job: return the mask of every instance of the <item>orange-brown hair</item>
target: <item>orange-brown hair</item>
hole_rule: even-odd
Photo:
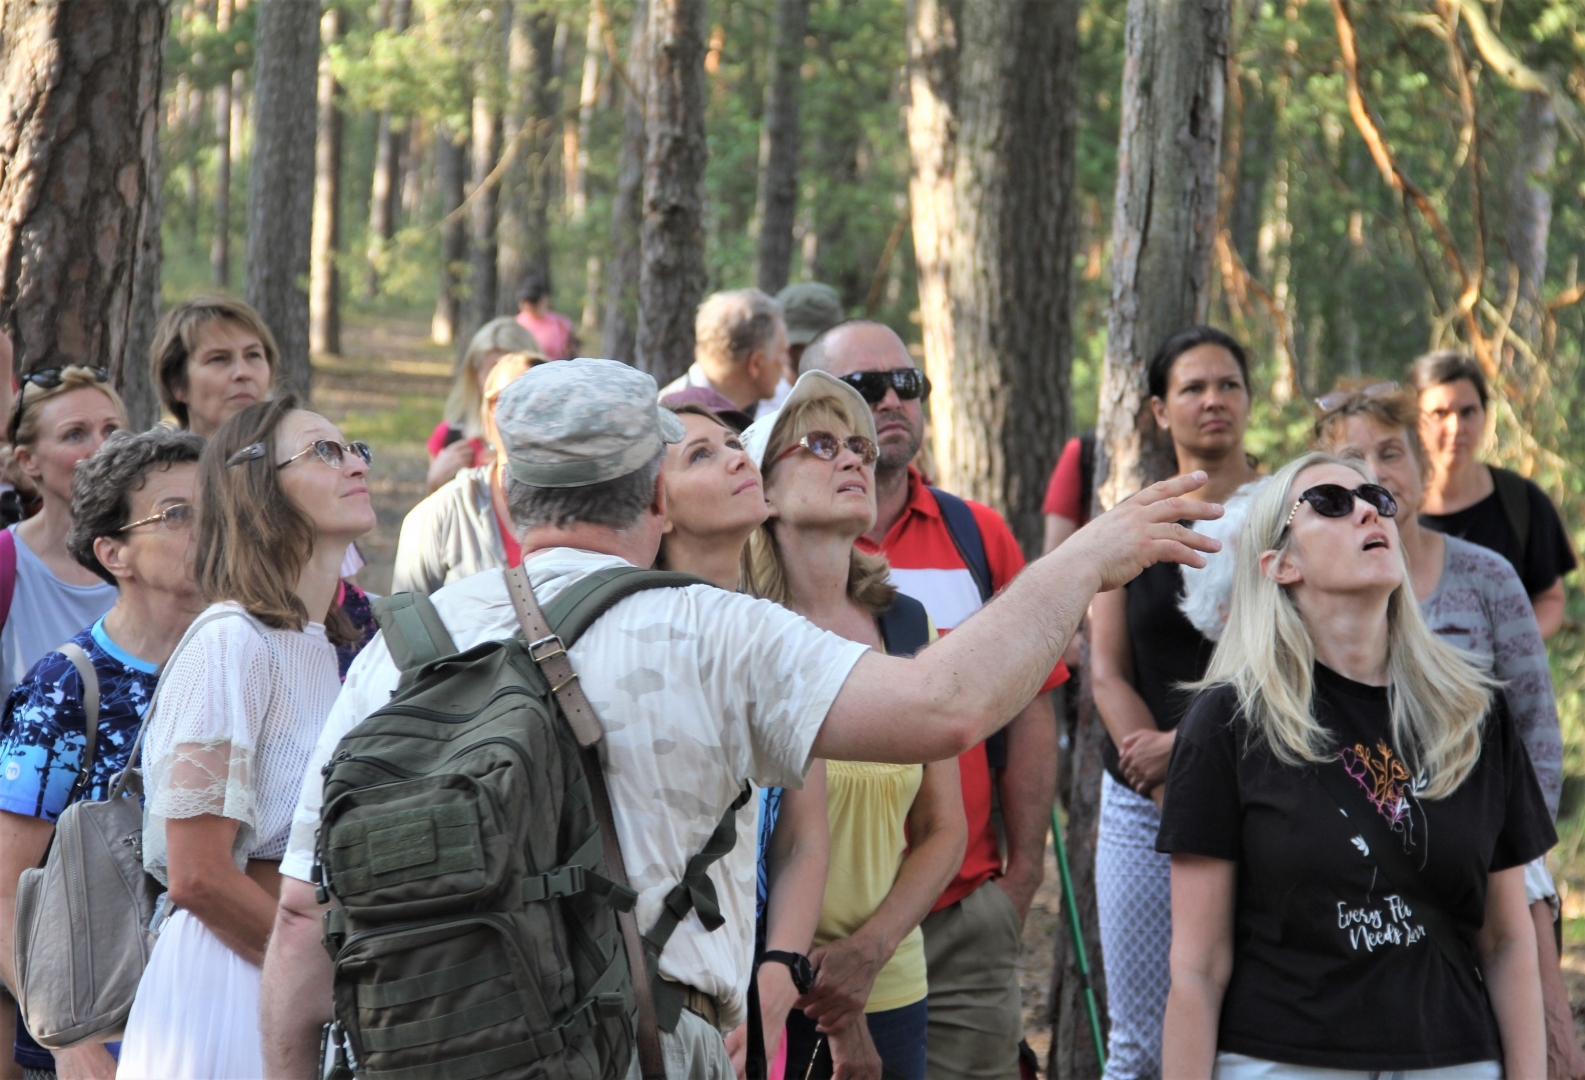
[[[1343,426],[1350,416],[1364,416],[1390,429],[1404,429],[1412,453],[1423,475],[1429,471],[1430,463],[1418,431],[1419,407],[1412,391],[1401,389],[1390,394],[1368,395],[1360,388],[1351,391],[1343,403],[1320,414],[1314,423],[1312,442],[1317,448],[1330,453],[1339,453],[1343,443]]]

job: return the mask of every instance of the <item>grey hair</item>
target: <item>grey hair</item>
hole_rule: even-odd
[[[756,350],[764,348],[771,342],[782,313],[781,306],[771,297],[755,287],[715,293],[708,297],[699,308],[695,319],[696,357],[725,367],[742,362]]]
[[[178,464],[199,462],[205,441],[191,432],[160,426],[139,434],[117,431],[92,455],[78,464],[74,470],[71,501],[72,525],[67,538],[68,551],[78,563],[111,584],[119,584],[118,579],[100,563],[93,549],[98,537],[118,535],[130,521],[132,493],[141,489],[149,473]]]
[[[506,492],[509,513],[513,524],[520,532],[539,527],[567,528],[576,524],[587,524],[608,527],[620,532],[634,527],[654,502],[656,484],[667,454],[664,447],[648,464],[615,479],[585,486],[560,488],[534,487],[518,481],[508,473]]]

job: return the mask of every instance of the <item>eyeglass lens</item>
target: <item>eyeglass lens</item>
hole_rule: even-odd
[[[836,458],[844,446],[861,459],[865,465],[872,465],[878,455],[878,450],[869,439],[855,435],[839,440],[832,432],[809,432],[800,443],[822,460],[830,461]]]
[[[1376,484],[1364,484],[1352,490],[1336,484],[1324,484],[1307,489],[1299,498],[1307,502],[1322,516],[1337,518],[1347,516],[1352,511],[1356,497],[1367,503],[1383,517],[1395,517],[1398,510],[1396,501],[1388,490]]]
[[[894,389],[901,400],[912,400],[921,397],[926,391],[928,383],[923,373],[914,368],[902,368],[889,371],[877,371],[859,372],[844,376],[842,380],[855,388],[868,404],[876,404],[884,399],[888,389]]]

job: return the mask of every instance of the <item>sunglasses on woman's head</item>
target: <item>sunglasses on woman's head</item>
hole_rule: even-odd
[[[7,441],[14,443],[27,403],[26,387],[31,384],[43,390],[55,389],[64,382],[65,372],[69,369],[85,370],[99,383],[108,383],[109,375],[105,369],[80,365],[62,365],[28,371],[18,376],[18,391],[13,412],[7,428]]]
[[[1390,492],[1380,485],[1366,483],[1352,489],[1336,484],[1322,484],[1306,489],[1296,500],[1283,528],[1285,534],[1298,510],[1304,503],[1309,503],[1319,515],[1330,518],[1344,518],[1352,512],[1356,498],[1367,503],[1382,517],[1390,518],[1395,517],[1398,511],[1398,505]]]
[[[358,441],[345,444],[332,440],[315,440],[315,442],[277,465],[277,469],[284,468],[311,453],[316,454],[320,461],[333,468],[340,469],[344,461],[344,455],[349,453],[355,455],[367,465],[372,464],[372,451],[366,442]],[[270,456],[267,448],[263,442],[251,444],[237,451],[225,462],[228,468],[250,461]]]
[[[1374,399],[1391,395],[1398,390],[1398,383],[1391,381],[1384,381],[1367,386],[1360,390],[1336,390],[1314,400],[1316,405],[1322,413],[1331,412],[1343,407],[1356,395],[1368,399]]]
[[[840,438],[829,432],[813,431],[808,433],[797,443],[784,449],[774,460],[778,461],[801,449],[805,449],[821,460],[833,462],[844,447],[859,457],[865,466],[873,465],[878,457],[878,449],[875,443],[866,437],[856,435]]]
[[[888,390],[895,390],[900,400],[912,400],[928,397],[931,385],[925,374],[912,366],[886,371],[872,371],[858,372],[840,377],[840,381],[852,386],[870,406],[879,404],[885,397]]]

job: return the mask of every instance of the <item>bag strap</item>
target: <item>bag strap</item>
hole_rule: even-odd
[[[553,694],[577,739],[602,842],[608,877],[620,887],[630,888],[616,830],[607,786],[595,746],[604,734],[573,673],[564,646],[553,633],[535,597],[527,571],[520,564],[504,571],[507,588],[533,659],[550,682]],[[634,911],[616,911],[637,1009],[637,1047],[642,1080],[667,1080],[654,1000]]]
[[[457,652],[454,642],[428,595],[414,592],[405,592],[373,599],[371,606],[376,623],[384,634],[384,640],[392,658],[405,678],[430,662]]]
[[[971,509],[965,500],[932,486],[930,490],[935,496],[948,532],[959,554],[972,576],[979,591],[982,604],[988,602],[994,594],[994,586],[981,531]]]
[[[899,592],[894,598],[891,605],[876,618],[887,654],[893,656],[912,657],[929,644],[929,618],[925,606],[914,598]]]
[[[608,568],[591,574],[561,592],[545,609],[546,622],[567,648],[571,647],[589,627],[618,602],[639,592],[659,588],[677,588],[710,583],[693,575],[625,566]]]
[[[1402,849],[1401,840],[1388,829],[1358,783],[1347,774],[1341,762],[1336,760],[1315,766],[1315,774],[1351,825],[1359,830],[1369,849],[1366,854],[1374,861],[1390,886],[1414,900],[1413,911],[1452,966],[1471,972],[1481,981],[1479,965],[1467,942],[1457,931],[1452,919],[1430,898],[1418,873]]]
[[[4,627],[8,619],[14,595],[17,575],[17,554],[15,533],[9,528],[0,529],[0,628]]]
[[[79,774],[68,794],[66,801],[68,805],[86,788],[92,769],[97,745],[100,704],[100,686],[96,670],[87,652],[74,642],[67,642],[56,650],[70,661],[78,673],[81,685],[81,697],[85,718],[85,742]]]
[[[1495,466],[1488,466],[1505,516],[1517,536],[1522,560],[1527,553],[1530,528],[1530,500],[1526,480],[1517,473]]]

